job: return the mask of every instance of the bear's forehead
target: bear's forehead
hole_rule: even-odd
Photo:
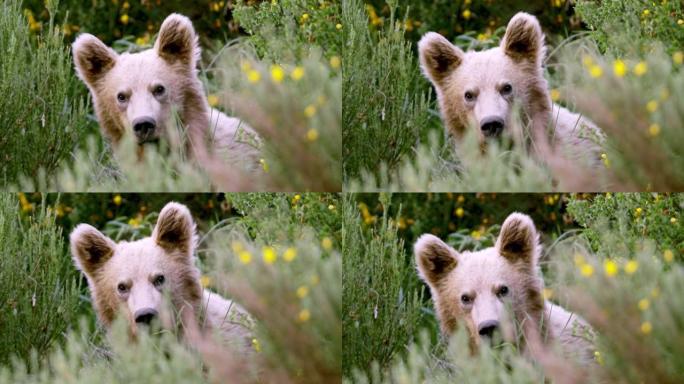
[[[485,51],[470,51],[466,53],[463,62],[456,71],[456,78],[461,82],[484,85],[490,82],[495,82],[503,80],[512,81],[511,77],[515,76],[515,70],[516,66],[510,58],[504,54],[500,48],[496,47]]]
[[[137,275],[144,275],[161,272],[164,267],[165,262],[163,249],[155,244],[150,237],[132,242],[122,242],[118,243],[115,249],[114,254],[108,262],[108,267],[113,273],[131,278]]]
[[[108,75],[109,80],[124,82],[131,84],[141,83],[146,85],[151,81],[164,79],[173,74],[173,70],[152,50],[148,50],[143,52],[131,54],[125,53],[118,57],[115,65]]]
[[[515,270],[498,252],[494,247],[475,252],[464,252],[459,255],[457,267],[454,269],[452,279],[458,286],[467,289],[479,290],[480,288],[487,289],[494,285],[504,283],[510,279]]]

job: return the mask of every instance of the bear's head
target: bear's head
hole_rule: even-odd
[[[510,20],[500,46],[481,52],[464,52],[439,34],[431,32],[422,37],[418,45],[421,66],[424,74],[434,85],[445,125],[456,140],[460,141],[468,127],[476,127],[481,145],[488,138],[500,136],[504,133],[512,137],[523,138],[521,129],[515,128],[511,118],[514,104],[519,104],[524,121],[537,121],[543,126],[548,123],[551,107],[547,83],[543,76],[542,63],[545,55],[544,36],[535,16],[520,12]]]
[[[519,213],[511,213],[504,222],[494,247],[474,252],[458,252],[435,236],[428,234],[422,235],[414,245],[415,258],[419,274],[430,288],[442,332],[447,336],[453,333],[459,325],[465,325],[469,334],[471,347],[475,348],[484,338],[491,342],[495,339],[519,342],[521,333],[517,332],[516,324],[538,327],[543,314],[544,302],[542,295],[543,282],[537,265],[541,248],[535,227],[530,217]]]
[[[101,323],[108,328],[116,316],[123,312],[134,335],[139,324],[148,324],[162,313],[163,293],[167,289],[174,309],[182,316],[193,316],[201,304],[202,290],[199,280],[199,272],[194,265],[194,252],[196,241],[195,225],[190,213],[184,205],[172,202],[166,205],[160,213],[151,237],[131,242],[124,241],[117,243],[93,227],[87,224],[79,224],[70,235],[70,246],[75,265],[86,276],[95,308]]]
[[[90,34],[81,34],[74,42],[72,48],[75,65],[78,75],[89,88],[102,131],[115,147],[125,135],[132,135],[138,144],[156,142],[169,136],[168,126],[171,122],[173,109],[182,117],[194,111],[208,111],[208,105],[201,94],[202,87],[197,77],[196,67],[200,54],[198,39],[191,22],[187,17],[177,14],[170,14],[163,22],[153,48],[135,54],[125,53],[119,55],[96,37]]]

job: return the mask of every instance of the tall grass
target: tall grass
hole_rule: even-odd
[[[28,23],[21,10],[21,1],[9,0],[0,4],[0,85],[0,124],[3,128],[0,138],[0,182],[4,185],[16,182],[20,174],[32,179],[38,177],[39,168],[51,173],[66,159],[85,133],[93,132],[93,124],[88,118],[85,98],[79,85],[80,81],[74,76],[69,49],[64,45],[62,32],[51,21],[44,30],[36,35],[31,34]],[[52,7],[48,10],[54,15],[57,7]]]
[[[62,231],[55,223],[55,215],[42,206],[33,216],[24,212],[26,204],[20,205],[20,199],[26,199],[21,195],[0,193],[0,278],[0,349],[0,365],[7,365],[13,357],[26,361],[31,355],[41,358],[45,357],[55,343],[61,343],[63,334],[70,330],[75,319],[79,303],[78,295],[79,284],[64,242]]]

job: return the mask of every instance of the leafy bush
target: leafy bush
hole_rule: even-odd
[[[62,335],[70,329],[75,319],[79,304],[78,296],[79,284],[64,242],[62,231],[55,223],[55,216],[44,205],[29,217],[24,217],[23,212],[29,212],[30,206],[24,195],[0,194],[0,285],[0,310],[2,314],[0,320],[0,365],[7,365],[13,357],[26,361],[31,355],[35,358],[44,358],[55,343],[63,343]]]
[[[0,181],[4,185],[16,182],[20,174],[32,179],[38,177],[39,167],[51,173],[67,158],[82,136],[94,130],[86,114],[86,101],[81,92],[79,82],[73,74],[72,63],[68,50],[63,43],[63,35],[50,19],[44,31],[40,32],[35,39],[31,38],[30,28],[21,12],[19,0],[3,1],[0,7],[0,53],[3,58],[0,62],[0,92],[5,96],[0,99],[0,126],[4,127],[0,140]],[[54,15],[55,9],[51,7],[50,12]]]

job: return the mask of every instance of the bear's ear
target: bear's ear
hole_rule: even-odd
[[[200,55],[199,45],[197,36],[190,20],[186,17],[175,13],[168,16],[164,21],[161,26],[154,48],[159,56],[170,64],[172,64],[178,61],[187,66],[194,68]]]
[[[155,227],[153,231],[152,236],[157,245],[169,252],[178,251],[185,257],[191,257],[194,251],[195,241],[195,224],[187,207],[181,204],[170,202],[161,210]]]
[[[112,240],[93,227],[87,224],[79,224],[70,235],[70,246],[73,259],[78,269],[82,271],[89,277],[96,275],[100,268],[113,256],[116,245]]]
[[[72,45],[72,53],[77,72],[80,78],[87,84],[92,86],[104,76],[115,65],[118,55],[95,36],[86,33],[79,35]]]
[[[441,86],[443,80],[447,77],[462,63],[464,56],[463,51],[449,42],[446,38],[435,32],[429,32],[422,37],[418,44],[419,55],[421,67],[426,76],[437,86]]]
[[[430,234],[423,234],[417,241],[414,246],[415,259],[421,278],[430,285],[434,286],[456,267],[457,263],[457,254],[455,250],[437,237]]]
[[[522,12],[518,12],[508,23],[504,37],[501,42],[501,47],[507,55],[516,61],[527,60],[534,62],[541,66],[541,62],[544,55],[544,36],[539,23],[535,16]]]
[[[506,219],[503,224],[498,238],[496,244],[496,248],[502,256],[512,263],[514,263],[520,260],[528,264],[536,265],[540,250],[539,237],[532,220],[529,216],[519,213],[512,213]]]

